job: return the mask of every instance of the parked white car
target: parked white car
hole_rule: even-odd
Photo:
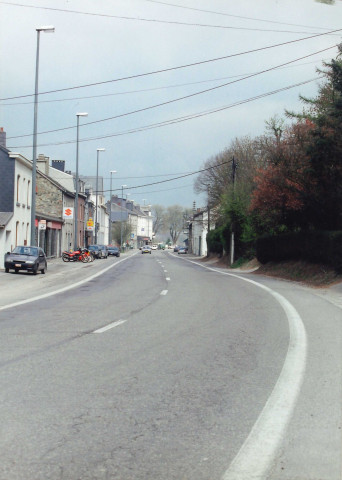
[[[158,245],[154,244],[152,246],[152,250],[157,250],[158,249]]]

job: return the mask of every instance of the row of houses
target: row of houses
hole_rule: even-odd
[[[75,244],[82,247],[92,244],[95,240],[95,218],[97,218],[97,244],[113,243],[112,233],[115,222],[130,222],[130,244],[135,247],[152,241],[153,221],[149,207],[140,207],[117,197],[107,202],[103,194],[103,177],[98,177],[98,192],[96,188],[96,177],[79,176],[77,222],[74,218],[76,193],[75,175],[65,169],[65,160],[51,160],[41,153],[37,159],[36,184],[35,243],[44,249],[48,257],[60,257],[63,251],[73,249]],[[19,153],[9,151],[6,147],[6,133],[0,128],[0,266],[3,267],[4,252],[10,251],[17,245],[29,245],[31,241],[32,166],[32,162]]]

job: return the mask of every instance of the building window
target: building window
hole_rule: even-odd
[[[28,180],[27,189],[27,206],[30,206],[31,193],[30,190],[31,182],[32,181]]]
[[[26,236],[24,241],[24,245],[27,245],[28,243],[29,236],[30,232],[30,225],[31,224],[27,223],[26,228]]]
[[[16,199],[17,203],[19,203],[20,195],[20,175],[17,175],[17,190],[16,194],[17,192]]]
[[[19,227],[19,221],[17,221],[16,224],[16,237],[15,244],[17,247],[18,243]]]

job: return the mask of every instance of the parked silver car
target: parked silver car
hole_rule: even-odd
[[[99,258],[103,258],[107,259],[108,257],[108,249],[106,245],[102,245],[100,243],[98,246],[101,252],[101,257]]]

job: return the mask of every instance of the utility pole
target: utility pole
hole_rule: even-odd
[[[210,230],[210,196],[209,198],[210,192],[210,186],[208,183],[207,188],[208,201],[207,206],[208,222],[208,234]]]
[[[230,264],[231,266],[234,262],[234,221],[232,221],[231,226],[231,230],[230,249]],[[232,175],[233,195],[233,200],[234,202],[235,194],[235,186],[236,172],[237,164],[234,157],[233,156],[232,163]]]

